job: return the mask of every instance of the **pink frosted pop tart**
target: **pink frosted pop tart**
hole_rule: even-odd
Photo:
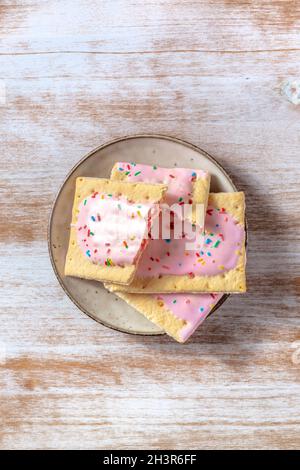
[[[119,162],[114,165],[111,174],[111,179],[122,181],[156,183],[166,184],[168,188],[164,202],[170,207],[175,204],[183,208],[189,206],[191,211],[187,216],[193,223],[197,223],[200,227],[204,227],[204,222],[210,186],[210,174],[205,171],[197,169],[177,168],[164,168],[153,165],[147,165],[135,163],[123,162]]]
[[[110,286],[110,290],[137,293],[177,293],[181,292],[198,293],[216,292],[235,293],[246,292],[246,284],[245,267],[246,261],[244,213],[245,209],[244,193],[239,192],[233,193],[213,193],[209,195],[208,207],[206,217],[204,239],[200,245],[187,250],[187,240],[183,237],[179,239],[156,239],[150,241],[142,256],[134,279],[130,285],[121,289],[118,285]]]
[[[165,294],[133,294],[122,292],[116,292],[118,296],[141,313],[152,322],[159,326],[169,335],[179,342],[184,343],[202,323],[217,303],[222,297],[222,293],[216,294]]]
[[[133,183],[94,178],[79,177],[76,181],[76,188],[73,206],[69,245],[65,265],[65,275],[97,280],[116,282],[123,284],[129,283],[132,279],[136,270],[138,261],[148,241],[148,233],[153,220],[159,213],[159,205],[166,190],[166,186],[157,184]]]

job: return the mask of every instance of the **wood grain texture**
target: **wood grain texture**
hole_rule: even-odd
[[[0,448],[77,448],[138,449],[255,448],[297,449],[300,445],[300,322],[299,318],[300,274],[299,186],[300,109],[281,95],[281,83],[288,78],[299,79],[300,47],[300,6],[298,1],[284,0],[243,1],[135,0],[94,1],[90,0],[0,0],[0,136],[1,140],[0,259],[1,286],[0,307]],[[85,316],[65,297],[52,272],[47,252],[46,227],[52,201],[67,172],[83,154],[109,139],[127,134],[158,132],[173,135],[199,145],[216,157],[232,176],[239,189],[246,191],[249,229],[248,277],[249,293],[244,296],[232,296],[216,314],[210,317],[187,345],[177,345],[167,338],[132,337],[106,329]]]

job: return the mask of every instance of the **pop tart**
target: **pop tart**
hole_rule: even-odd
[[[164,203],[172,210],[175,205],[177,209],[181,209],[181,217],[184,218],[186,212],[186,218],[203,228],[210,186],[210,174],[203,170],[197,169],[177,168],[165,168],[154,165],[147,165],[135,163],[123,162],[119,162],[114,165],[111,174],[111,179],[120,181],[141,182],[155,184],[160,183],[168,186]]]
[[[147,244],[149,230],[153,221],[159,214],[159,204],[162,200],[167,189],[166,185],[156,184],[134,183],[95,178],[79,177],[76,181],[76,187],[73,206],[69,245],[65,265],[65,275],[101,281],[107,281],[127,284],[131,282],[135,273],[139,259]]]
[[[123,288],[117,285],[108,286],[111,291],[124,291],[134,293],[219,293],[241,293],[246,291],[246,282],[245,267],[246,263],[245,208],[245,200],[243,191],[233,193],[211,193],[209,197],[202,243],[189,249],[186,238],[174,239],[161,239],[151,240],[141,257],[136,274],[131,284]]]
[[[160,327],[170,336],[180,343],[184,343],[203,322],[222,297],[221,293],[217,294],[213,293],[207,294],[137,294],[122,292],[116,292],[116,295],[123,299],[127,303],[133,307],[151,321]]]

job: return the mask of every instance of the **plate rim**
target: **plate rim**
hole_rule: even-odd
[[[79,166],[90,157],[102,149],[114,144],[124,141],[140,138],[145,138],[162,139],[180,144],[202,154],[218,167],[221,171],[225,173],[236,192],[238,190],[231,176],[215,158],[200,147],[185,140],[177,137],[163,134],[152,133],[144,133],[142,134],[132,134],[110,140],[96,147],[84,155],[71,169],[64,178],[56,194],[51,206],[47,229],[47,238],[48,252],[52,268],[58,281],[64,292],[80,311],[98,323],[112,330],[117,331],[131,335],[140,336],[165,336],[166,332],[153,332],[143,333],[117,327],[97,318],[89,312],[81,305],[77,301],[69,292],[66,288],[60,275],[56,267],[52,250],[51,235],[51,230],[53,222],[53,216],[56,205],[62,191],[67,181]],[[211,311],[208,316],[212,314],[229,298],[230,294],[224,294]],[[246,217],[245,220],[245,230],[247,235],[247,228]]]

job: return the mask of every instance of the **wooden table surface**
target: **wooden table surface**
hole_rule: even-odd
[[[282,91],[283,81],[300,79],[300,2],[287,0],[266,1],[192,0],[0,0],[0,118],[1,160],[0,263],[1,288],[0,305],[0,445],[2,449],[32,448],[163,449],[260,448],[295,449],[300,447],[300,322],[299,316],[300,262],[300,107],[290,102]],[[88,151],[110,139],[129,134],[146,132],[172,135],[197,144],[216,157],[232,176],[238,187],[246,192],[249,224],[248,293],[231,297],[217,313],[210,317],[188,344],[181,346],[166,337],[134,337],[107,329],[82,314],[63,293],[51,269],[46,242],[47,221],[54,197],[67,172]]]

